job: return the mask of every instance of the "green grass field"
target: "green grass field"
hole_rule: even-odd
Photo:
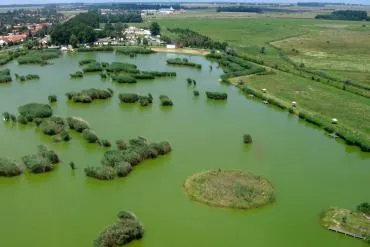
[[[370,136],[370,113],[370,100],[364,97],[358,96],[343,90],[339,90],[333,87],[311,80],[302,78],[283,72],[278,71],[274,74],[261,76],[252,76],[247,79],[247,84],[256,89],[266,88],[268,93],[277,97],[285,101],[289,104],[293,101],[297,101],[297,110],[302,109],[321,114],[328,117],[329,122],[331,118],[337,118],[340,124],[352,129],[356,129],[360,131],[365,135]]]

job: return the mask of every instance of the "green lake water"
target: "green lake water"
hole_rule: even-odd
[[[56,94],[60,101],[53,106],[54,115],[67,116],[79,116],[88,121],[99,136],[114,141],[120,138],[127,139],[142,135],[153,141],[169,140],[173,147],[172,153],[154,160],[146,161],[136,167],[128,177],[111,181],[99,181],[86,177],[82,169],[88,165],[99,165],[105,149],[97,145],[85,143],[78,134],[72,132],[73,139],[68,143],[54,143],[33,126],[23,126],[0,123],[0,156],[18,159],[23,155],[36,152],[38,144],[46,144],[60,155],[62,161],[54,172],[38,175],[27,173],[15,178],[0,178],[0,247],[40,246],[45,247],[89,247],[102,229],[115,221],[117,212],[122,209],[132,210],[139,217],[146,229],[144,238],[127,245],[134,247],[223,247],[227,246],[240,247],[310,247],[314,246],[337,247],[365,247],[367,243],[325,230],[319,223],[319,213],[331,206],[354,208],[358,203],[370,200],[370,154],[361,152],[358,148],[347,146],[326,136],[324,132],[311,126],[284,112],[249,99],[233,87],[219,84],[218,79],[223,72],[214,65],[213,72],[208,69],[210,62],[204,58],[193,56],[189,60],[201,63],[204,68],[200,71],[189,68],[166,66],[166,59],[179,55],[167,54],[156,54],[133,59],[108,53],[88,53],[90,54],[65,55],[48,66],[19,66],[15,62],[6,66],[14,73],[23,74],[32,73],[41,75],[41,80],[22,83],[15,81],[8,85],[0,85],[0,111],[16,112],[19,105],[31,102],[47,102],[48,95]],[[187,177],[199,171],[218,168],[246,170],[268,178],[276,187],[277,201],[273,204],[263,208],[246,211],[214,208],[189,200],[183,191],[182,184]],[[99,61],[124,61],[134,63],[142,70],[177,71],[177,77],[143,81],[133,85],[123,85],[101,80],[99,75],[91,74],[80,80],[70,80],[68,75],[79,69],[78,61],[84,58],[95,58]],[[112,88],[116,94],[112,99],[85,105],[69,104],[64,94],[69,91],[93,88]],[[123,92],[150,93],[156,98],[152,107],[142,108],[137,105],[120,105],[117,95]],[[208,101],[203,93],[207,90],[223,91],[229,94],[227,102]],[[191,76],[198,82],[197,88],[202,94],[196,99],[184,80]],[[160,108],[158,98],[159,94],[167,94],[174,102],[173,108]],[[251,133],[254,143],[246,147],[242,142],[243,133]],[[67,164],[73,160],[78,168],[73,172]]]

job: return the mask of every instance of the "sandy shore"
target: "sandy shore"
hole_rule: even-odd
[[[175,53],[184,54],[199,55],[203,55],[203,56],[208,54],[210,52],[207,50],[197,49],[185,48],[181,48],[171,49],[158,47],[154,47],[150,49],[154,50],[152,51],[160,52]]]

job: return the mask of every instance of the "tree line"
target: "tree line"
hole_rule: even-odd
[[[186,47],[190,47],[205,48],[209,49],[226,50],[228,43],[226,42],[222,42],[214,41],[209,37],[189,29],[177,28],[169,28],[168,31],[179,35],[177,36],[176,40],[172,40],[169,38],[165,38],[167,43],[170,43],[175,42],[182,45]]]
[[[350,10],[340,10],[338,11],[334,11],[330,14],[322,15],[318,15],[314,18],[319,19],[338,20],[345,20],[360,21],[367,20],[365,21],[370,21],[370,19],[368,16],[366,11]]]
[[[58,45],[72,44],[74,47],[78,44],[89,43],[93,43],[97,38],[101,37],[110,36],[114,30],[111,23],[117,23],[117,27],[122,27],[121,22],[142,22],[141,18],[140,13],[136,12],[132,12],[122,13],[115,16],[111,14],[107,16],[102,14],[97,10],[91,10],[86,13],[81,13],[76,16],[65,23],[59,24],[51,31],[51,36],[52,42]],[[108,27],[101,31],[95,30],[93,29],[99,29],[100,23],[109,23]],[[120,32],[121,30],[114,29],[117,31],[115,32]]]
[[[260,8],[255,7],[239,6],[231,6],[229,7],[219,7],[217,8],[217,12],[244,12],[259,13],[263,13],[263,10]]]

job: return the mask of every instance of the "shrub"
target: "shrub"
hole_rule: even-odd
[[[23,115],[19,115],[17,118],[17,122],[21,124],[27,124],[28,123],[28,119],[24,116]]]
[[[90,143],[96,143],[99,139],[97,135],[92,130],[88,129],[84,129],[82,132],[83,138]]]
[[[243,137],[243,141],[245,144],[249,144],[252,143],[252,138],[250,134],[244,134]]]
[[[94,178],[101,180],[111,180],[115,178],[116,177],[116,173],[115,169],[109,166],[105,166],[93,167],[90,166],[84,169],[86,176]]]
[[[84,120],[80,118],[76,117],[69,117],[67,118],[67,122],[68,124],[70,129],[73,129],[80,133],[84,131],[83,130],[91,128],[90,127],[90,125]]]
[[[136,239],[141,239],[144,233],[144,229],[141,223],[137,220],[136,216],[129,212],[121,211],[118,215],[118,220],[112,225],[108,227],[102,231],[94,242],[94,247],[98,247],[121,246],[130,242]]]
[[[172,151],[172,148],[169,142],[167,141],[161,141],[163,142],[156,143],[152,143],[150,144],[152,148],[153,148],[157,151],[159,155],[164,155]]]
[[[21,165],[14,161],[9,159],[4,158],[0,158],[0,177],[11,177],[21,175],[23,172]]]
[[[131,84],[133,83],[137,83],[137,80],[133,77],[129,75],[125,75],[121,74],[123,75],[113,76],[112,79],[118,83],[127,83]]]
[[[36,80],[40,79],[40,76],[35,74],[28,74],[25,76],[26,80]]]
[[[127,144],[124,140],[121,139],[116,141],[116,145],[118,150],[123,150],[127,149],[128,145]]]
[[[177,75],[176,72],[167,72],[151,71],[141,71],[142,74],[149,74],[154,76],[155,77],[175,77]]]
[[[84,76],[83,72],[79,71],[75,71],[77,72],[70,74],[70,77],[73,78],[82,78]]]
[[[148,106],[148,105],[152,104],[152,100],[153,100],[151,96],[152,95],[147,95],[149,96],[139,96],[139,104],[142,106]]]
[[[22,157],[22,159],[26,167],[33,173],[42,173],[52,171],[57,163],[60,161],[58,156],[54,151],[50,150],[45,146],[43,145],[38,146],[39,152],[36,154],[26,155]]]
[[[52,103],[57,102],[57,96],[55,95],[49,95],[48,98],[49,103]]]
[[[160,95],[159,98],[162,106],[172,106],[173,104],[172,100],[167,96],[165,95]]]
[[[67,124],[63,118],[54,116],[53,117],[43,120],[41,124],[40,123],[40,127],[44,134],[54,136],[52,135],[56,135],[60,133],[66,128]]]
[[[214,92],[210,92],[208,91],[207,90],[206,95],[208,99],[221,100],[227,100],[227,95],[228,97],[227,93]]]
[[[44,104],[34,103],[30,103],[19,107],[18,110],[18,111],[21,115],[22,116],[27,118],[27,120],[31,121],[35,118],[47,118],[51,116],[52,116],[52,110],[50,106],[51,105]]]
[[[200,95],[199,91],[195,90],[193,92],[194,96],[199,96]]]
[[[101,145],[105,147],[111,147],[111,144],[109,140],[106,139],[102,139],[104,140],[101,140]]]
[[[132,168],[131,164],[127,162],[123,162],[125,161],[121,162],[116,166],[116,168],[117,176],[120,177],[125,177],[131,172]]]
[[[119,94],[119,98],[121,103],[135,103],[139,101],[139,95],[132,93],[121,93],[123,94]]]
[[[108,78],[108,74],[107,73],[103,73],[103,71],[100,75],[101,79],[107,79]]]

